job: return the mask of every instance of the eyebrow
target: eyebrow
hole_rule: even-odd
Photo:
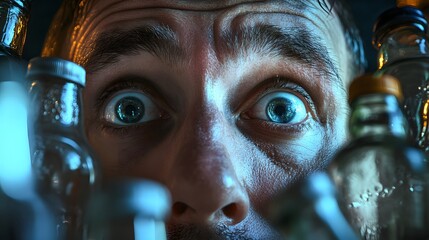
[[[99,35],[93,44],[93,48],[85,64],[84,65],[88,72],[93,73],[119,61],[119,57],[126,55],[136,55],[143,51],[173,63],[184,59],[185,54],[183,49],[179,47],[178,40],[173,30],[167,26],[142,26],[129,30],[115,30],[103,33]]]
[[[245,56],[251,53],[256,53],[261,56],[270,56],[275,57],[279,56],[286,60],[291,59],[295,60],[304,64],[311,68],[321,70],[327,77],[339,80],[339,71],[330,56],[327,48],[323,43],[321,39],[305,29],[299,28],[293,28],[283,29],[272,25],[261,24],[254,26],[249,26],[241,27],[237,32],[224,32],[222,39],[224,48],[235,57],[241,55]]]
[[[245,26],[234,32],[228,31],[223,32],[220,46],[225,49],[228,53],[234,57],[244,54],[258,53],[262,56],[280,56],[285,59],[293,59],[302,63],[314,69],[318,69],[330,78],[340,80],[337,67],[329,56],[329,53],[326,47],[319,38],[307,30],[299,28],[292,28],[284,29],[271,25],[262,24],[254,26]],[[84,65],[88,73],[93,73],[119,61],[119,57],[127,55],[138,55],[142,50],[167,61],[175,65],[186,58],[185,50],[181,48],[178,40],[173,30],[167,26],[160,25],[158,26],[143,26],[128,30],[115,30],[103,33],[96,38],[93,49]]]

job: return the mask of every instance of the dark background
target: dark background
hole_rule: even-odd
[[[348,0],[348,1],[361,33],[365,49],[368,62],[368,66],[367,71],[374,71],[376,67],[376,53],[371,44],[372,26],[379,14],[385,10],[395,5],[395,0]],[[28,60],[33,57],[39,56],[46,33],[53,16],[62,1],[63,0],[33,0],[26,44],[24,51],[24,58]],[[307,0],[311,2],[316,0]]]

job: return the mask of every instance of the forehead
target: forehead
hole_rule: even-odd
[[[85,4],[91,6],[97,6],[95,5],[104,6],[111,6],[117,3],[124,4],[128,5],[131,4],[135,7],[139,6],[140,7],[157,8],[155,7],[173,8],[187,10],[212,11],[216,10],[220,10],[234,6],[253,4],[257,4],[262,3],[271,5],[271,7],[275,7],[284,6],[289,8],[302,9],[312,5],[317,5],[321,6],[321,2],[318,0],[312,0],[308,1],[304,0],[142,0],[138,1],[132,0],[87,0]],[[324,0],[320,0],[323,2]]]
[[[324,8],[319,0],[302,1],[296,0],[275,0],[267,1],[245,0],[224,0],[220,1],[196,0],[181,0],[177,1],[165,0],[148,0],[144,1],[126,0],[89,0],[83,4],[79,4],[77,17],[70,37],[71,48],[68,52],[70,59],[79,62],[85,61],[85,53],[91,48],[90,43],[95,41],[98,35],[104,32],[119,29],[129,29],[145,24],[161,24],[169,26],[175,31],[180,29],[183,38],[196,30],[207,35],[217,34],[209,31],[201,31],[201,29],[216,29],[220,31],[234,31],[243,25],[251,26],[260,23],[267,23],[292,28],[306,28],[318,35],[325,35],[324,38],[338,38],[341,26],[335,13],[330,13]]]

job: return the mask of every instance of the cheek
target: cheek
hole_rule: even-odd
[[[107,180],[122,177],[139,177],[144,176],[149,178],[157,179],[153,174],[158,172],[160,166],[158,166],[160,161],[147,161],[148,156],[153,155],[155,150],[169,132],[172,125],[167,119],[166,121],[153,123],[147,123],[146,126],[130,130],[126,132],[112,132],[105,130],[101,130],[96,127],[88,132],[88,140],[95,153],[100,161],[101,166],[104,176]]]
[[[259,153],[254,161],[251,179],[252,179],[249,191],[255,210],[265,216],[266,207],[273,199],[276,195],[282,192],[300,178],[311,172],[324,167],[330,155],[328,153],[332,151],[325,135],[321,128],[317,128],[306,132],[300,138],[288,141],[281,144],[269,144],[261,142],[256,143]]]

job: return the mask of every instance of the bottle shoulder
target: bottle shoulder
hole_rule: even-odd
[[[418,172],[423,171],[427,171],[428,168],[427,163],[427,154],[411,144],[411,143],[404,139],[393,136],[386,135],[384,136],[376,136],[364,137],[353,140],[347,144],[337,152],[330,165],[330,168],[339,168],[346,165],[350,166],[357,163],[368,161],[376,162],[377,165],[382,161],[391,161],[391,165],[401,165],[406,166],[412,170]]]
[[[43,134],[37,134],[34,139],[35,143],[34,145],[36,150],[51,149],[56,149],[59,151],[73,151],[82,155],[87,155],[92,156],[92,153],[88,144],[85,138],[79,134],[70,134],[64,135],[64,134],[44,132]]]

